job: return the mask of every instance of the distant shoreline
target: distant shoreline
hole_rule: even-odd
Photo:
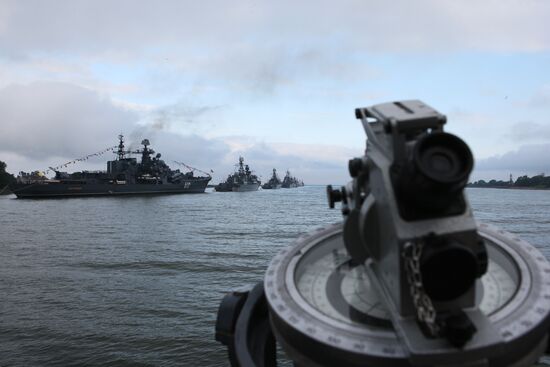
[[[524,187],[512,186],[508,187],[502,186],[472,186],[468,185],[467,188],[479,188],[483,189],[488,188],[494,189],[523,190],[550,190],[550,188],[544,187]]]
[[[541,174],[531,177],[525,175],[518,177],[514,182],[511,174],[509,180],[497,180],[493,179],[488,182],[484,180],[480,180],[473,182],[469,182],[466,187],[490,188],[507,189],[530,190],[550,190],[550,176],[546,176],[543,172]]]

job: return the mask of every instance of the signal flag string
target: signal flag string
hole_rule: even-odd
[[[211,177],[211,173],[215,173],[213,172],[215,171],[211,170],[210,169],[210,173],[203,171],[199,169],[192,167],[182,162],[174,161],[174,163],[178,164],[178,165],[186,167],[188,170],[193,171],[197,171],[206,175],[210,177]]]
[[[56,171],[61,168],[65,168],[69,165],[79,162],[87,160],[92,157],[103,155],[105,153],[111,151],[113,151],[119,147],[115,146],[114,147],[110,147],[102,150],[98,152],[84,156],[85,157],[78,158],[55,167],[51,167],[43,173],[47,174],[51,171]]]

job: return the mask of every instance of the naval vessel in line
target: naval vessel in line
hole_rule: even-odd
[[[244,157],[239,157],[238,169],[235,173],[228,175],[226,181],[219,184],[214,187],[217,192],[228,192],[232,191],[234,192],[257,191],[261,184],[261,183],[257,176],[253,174],[248,165],[244,165]]]
[[[295,177],[291,175],[288,169],[282,183],[282,188],[294,188],[304,186],[304,185],[303,181],[299,180]]]
[[[282,182],[277,175],[276,170],[274,167],[273,170],[272,176],[268,182],[263,185],[262,186],[263,189],[277,189],[281,188],[282,184]]]
[[[10,190],[19,198],[46,198],[88,196],[128,195],[172,194],[195,193],[203,193],[211,178],[209,174],[202,176],[195,176],[193,171],[182,172],[178,169],[172,170],[161,158],[160,152],[154,156],[155,151],[149,148],[150,144],[148,138],[142,141],[143,148],[135,151],[129,151],[125,150],[123,135],[119,135],[119,146],[108,149],[117,154],[116,160],[107,161],[107,171],[85,171],[70,173],[62,172],[57,169],[52,169],[55,173],[55,179],[48,179],[42,172],[27,173],[21,172],[14,184],[10,185]],[[138,154],[142,156],[139,163],[136,158],[127,155]]]

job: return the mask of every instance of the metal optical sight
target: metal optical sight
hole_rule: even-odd
[[[404,338],[417,348],[431,348],[428,338],[445,337],[453,345],[460,346],[467,342],[477,330],[473,319],[482,320],[480,313],[475,308],[475,283],[487,270],[487,251],[484,243],[477,233],[477,227],[463,191],[473,166],[473,157],[468,147],[459,137],[443,132],[446,117],[418,100],[383,104],[356,110],[356,117],[361,120],[368,138],[365,156],[351,160],[349,164],[350,173],[353,179],[341,193],[344,217],[344,243],[352,259],[358,263],[367,262],[367,268],[395,315],[392,320]],[[426,339],[417,335],[419,325]],[[329,187],[329,197],[335,196]]]
[[[340,189],[327,188],[330,208],[340,201],[344,221],[299,237],[290,247],[281,250],[272,260],[262,282],[253,287],[231,292],[221,302],[216,325],[216,339],[228,347],[229,359],[233,366],[276,366],[275,340],[296,366],[412,366],[529,367],[546,351],[550,318],[550,265],[537,249],[509,233],[475,221],[464,190],[473,166],[473,156],[465,141],[443,130],[446,117],[420,101],[412,100],[381,104],[355,110],[367,136],[365,155],[349,161],[349,172],[353,180]]]

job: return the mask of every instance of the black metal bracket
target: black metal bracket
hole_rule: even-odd
[[[229,292],[223,299],[218,310],[215,339],[227,346],[231,367],[277,367],[275,341],[269,321],[269,314],[263,286],[263,282],[259,282],[250,290]]]

